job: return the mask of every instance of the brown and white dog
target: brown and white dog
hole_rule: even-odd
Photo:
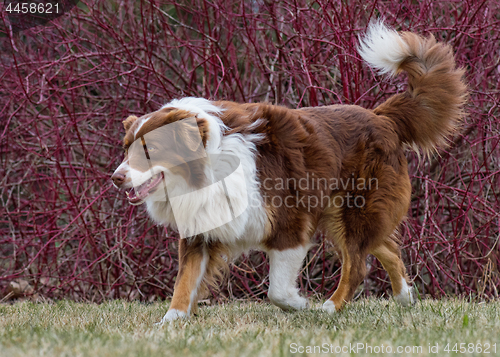
[[[270,258],[269,301],[283,309],[306,309],[309,302],[297,292],[296,279],[315,232],[321,231],[341,252],[342,274],[337,290],[323,305],[323,309],[332,313],[341,309],[352,297],[365,275],[367,254],[375,255],[389,274],[395,299],[403,305],[413,304],[414,299],[395,232],[409,208],[411,188],[405,155],[406,147],[420,148],[428,152],[443,144],[461,121],[466,94],[462,70],[456,68],[451,46],[436,42],[435,37],[423,38],[411,33],[398,33],[379,22],[372,24],[360,42],[359,53],[366,62],[381,73],[392,75],[405,70],[408,75],[408,91],[393,96],[372,111],[357,106],[339,105],[294,109],[264,103],[248,104],[192,98],[173,100],[157,111],[138,118],[133,116],[123,122],[126,133],[124,138],[125,158],[111,178],[118,188],[131,189],[127,196],[131,204],[146,204],[149,215],[159,224],[168,225],[178,230],[182,238],[179,244],[179,269],[171,305],[162,322],[189,316],[195,308],[203,287],[214,282],[227,262],[250,249],[264,250]]]

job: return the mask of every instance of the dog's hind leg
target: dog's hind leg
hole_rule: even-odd
[[[408,210],[411,188],[405,165],[401,165],[400,172],[396,175],[390,176],[386,173],[385,180],[379,180],[376,188],[365,192],[357,192],[365,197],[364,205],[349,207],[345,205],[338,207],[334,206],[325,211],[322,221],[322,225],[328,236],[341,251],[343,260],[341,280],[337,289],[331,298],[323,305],[324,309],[331,312],[340,310],[346,301],[350,300],[353,296],[357,287],[362,281],[366,273],[366,256],[371,253],[377,257],[389,274],[396,300],[405,305],[413,303],[412,289],[408,286],[405,268],[400,256],[398,242],[392,235]],[[389,173],[394,173],[394,169],[383,167]]]
[[[358,286],[361,284],[366,274],[366,258],[368,253],[366,247],[363,243],[363,237],[360,237],[358,233],[348,230],[343,212],[343,208],[333,204],[325,211],[320,223],[321,228],[325,233],[327,239],[332,241],[337,249],[341,253],[342,263],[341,278],[337,288],[333,295],[323,304],[323,310],[331,313],[341,310],[345,303],[352,299]],[[359,222],[352,222],[352,226],[359,226]],[[332,197],[332,202],[335,202],[335,197]]]
[[[194,238],[181,239],[179,243],[179,269],[174,288],[174,292],[171,304],[169,310],[163,318],[160,324],[189,316],[192,310],[196,308],[198,292],[206,271],[209,260],[209,256],[206,246],[200,237],[192,237]]]
[[[413,304],[415,302],[413,288],[408,283],[408,279],[405,267],[403,262],[401,259],[400,250],[398,244],[393,239],[389,238],[380,245],[374,248],[371,252],[381,263],[389,275],[395,300],[405,306]]]
[[[366,274],[366,261],[367,253],[363,250],[353,245],[349,246],[338,244],[339,247],[342,254],[342,263],[341,278],[338,287],[332,296],[323,305],[323,310],[332,313],[341,309],[346,302],[350,301],[353,297],[357,288],[363,280]]]

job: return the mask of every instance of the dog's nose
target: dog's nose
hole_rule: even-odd
[[[124,182],[125,180],[125,175],[119,172],[115,172],[112,176],[111,179],[115,185],[115,186],[119,188]]]

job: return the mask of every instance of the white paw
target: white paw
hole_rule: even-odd
[[[292,293],[284,295],[278,294],[269,293],[268,296],[272,303],[277,306],[284,310],[301,310],[309,308],[309,303],[307,299],[298,295],[297,293]]]
[[[309,301],[305,298],[298,296],[296,296],[293,300],[289,301],[288,305],[289,305],[291,309],[297,310],[301,310],[308,309],[310,306]]]
[[[322,310],[331,314],[333,314],[337,312],[336,306],[335,305],[333,301],[329,300],[327,300],[322,306]]]
[[[399,303],[404,306],[407,306],[415,304],[415,293],[413,287],[409,286],[408,285],[404,279],[403,280],[402,289],[400,293],[398,295],[394,296],[394,299]]]
[[[170,309],[172,310],[168,310],[168,311],[159,323],[156,323],[156,325],[162,326],[163,324],[176,320],[180,319],[187,318],[187,316],[186,312],[174,309]]]

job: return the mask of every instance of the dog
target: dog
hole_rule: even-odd
[[[340,310],[353,296],[366,274],[366,259],[369,253],[377,258],[389,275],[395,300],[404,305],[414,304],[414,293],[403,262],[396,231],[409,209],[411,188],[405,152],[408,148],[430,153],[443,146],[460,125],[464,112],[467,90],[463,77],[465,71],[456,67],[451,46],[437,42],[432,35],[426,38],[407,32],[398,33],[380,21],[369,25],[357,48],[361,57],[381,74],[393,76],[402,71],[407,73],[408,90],[393,96],[372,110],[352,105],[333,105],[292,109],[266,103],[240,104],[228,101],[213,101],[191,97],[173,100],[157,111],[140,117],[130,116],[123,123],[126,134],[123,141],[126,156],[111,178],[117,188],[132,189],[127,193],[130,204],[145,204],[150,217],[158,224],[167,225],[179,231],[179,268],[172,301],[162,323],[190,316],[196,308],[198,299],[208,286],[215,285],[230,260],[252,249],[267,252],[270,267],[268,297],[272,303],[285,310],[301,310],[309,307],[308,300],[299,295],[296,280],[315,232],[320,232],[338,249],[342,262],[341,279],[335,292],[321,307],[330,314]]]

